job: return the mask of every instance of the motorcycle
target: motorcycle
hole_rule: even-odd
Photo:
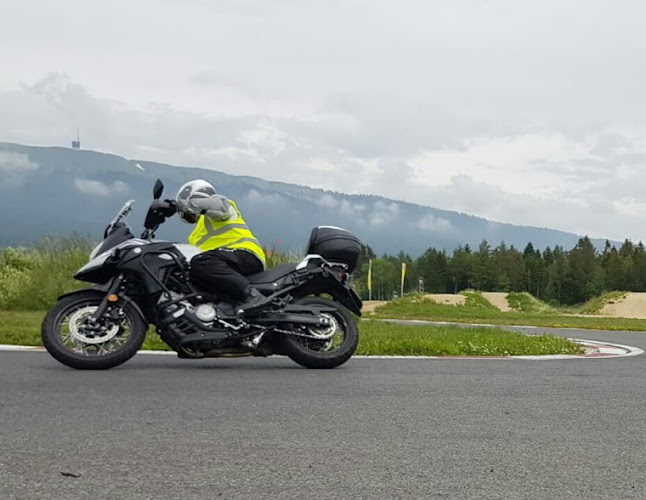
[[[104,231],[104,239],[91,253],[88,262],[73,276],[78,280],[93,283],[92,287],[64,294],[47,314],[42,325],[42,341],[48,352],[61,363],[77,369],[108,369],[126,362],[141,348],[150,325],[154,325],[160,338],[182,358],[199,359],[214,357],[286,355],[301,366],[312,368],[333,368],[343,364],[354,354],[358,344],[357,324],[352,314],[361,315],[362,302],[348,283],[349,276],[356,266],[360,251],[360,241],[349,232],[338,227],[322,226],[312,229],[306,257],[300,262],[283,264],[247,278],[268,300],[267,305],[247,313],[234,300],[200,288],[189,280],[190,261],[200,250],[192,245],[154,240],[156,231],[175,211],[174,200],[161,200],[164,186],[158,178],[153,189],[153,200],[146,215],[143,234],[136,238],[124,221],[131,211],[134,200],[128,200]]]

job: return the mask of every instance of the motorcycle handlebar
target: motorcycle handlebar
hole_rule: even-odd
[[[167,199],[162,201],[158,200],[154,200],[151,204],[146,217],[144,225],[145,229],[141,237],[143,239],[148,239],[154,236],[154,234],[160,225],[168,218],[175,214],[177,210],[175,201]]]

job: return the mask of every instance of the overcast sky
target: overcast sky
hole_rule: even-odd
[[[555,228],[598,237],[646,239],[646,4],[638,1],[553,0],[399,1],[282,0],[262,1],[157,0],[149,1],[0,0],[0,140],[37,145],[68,145],[79,124],[83,147],[140,159],[195,166],[352,193],[369,193],[477,215],[498,221]]]

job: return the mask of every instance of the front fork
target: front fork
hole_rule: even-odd
[[[124,275],[120,274],[113,280],[106,292],[97,309],[91,317],[90,321],[97,325],[99,320],[105,313],[110,303],[117,302],[114,300],[110,300],[116,295],[120,288],[124,279]]]

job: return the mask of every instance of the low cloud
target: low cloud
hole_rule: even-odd
[[[400,213],[400,208],[399,204],[379,201],[373,205],[372,212],[369,216],[369,223],[373,226],[382,226],[388,223],[390,223],[397,219]]]
[[[27,155],[17,153],[0,151],[0,173],[21,174],[30,172],[38,169],[40,167],[38,163],[31,161]]]
[[[284,201],[283,197],[277,194],[262,192],[255,189],[251,189],[244,198],[247,203],[253,205],[264,205],[268,207]]]
[[[452,230],[453,226],[449,220],[436,216],[432,214],[428,214],[418,221],[417,225],[419,229],[429,232],[446,232]]]
[[[22,184],[26,179],[28,175],[39,169],[39,164],[30,160],[27,155],[17,153],[0,151],[0,175],[2,178],[2,183],[10,187],[16,186]]]
[[[104,197],[120,193],[125,193],[128,189],[128,185],[121,181],[116,181],[111,184],[109,184],[96,180],[76,178],[74,184],[77,190],[86,195]]]
[[[355,203],[327,193],[319,198],[312,200],[315,203],[336,211],[340,213],[340,214],[354,216],[358,218],[362,216],[366,211],[367,209],[366,205],[359,203]]]

